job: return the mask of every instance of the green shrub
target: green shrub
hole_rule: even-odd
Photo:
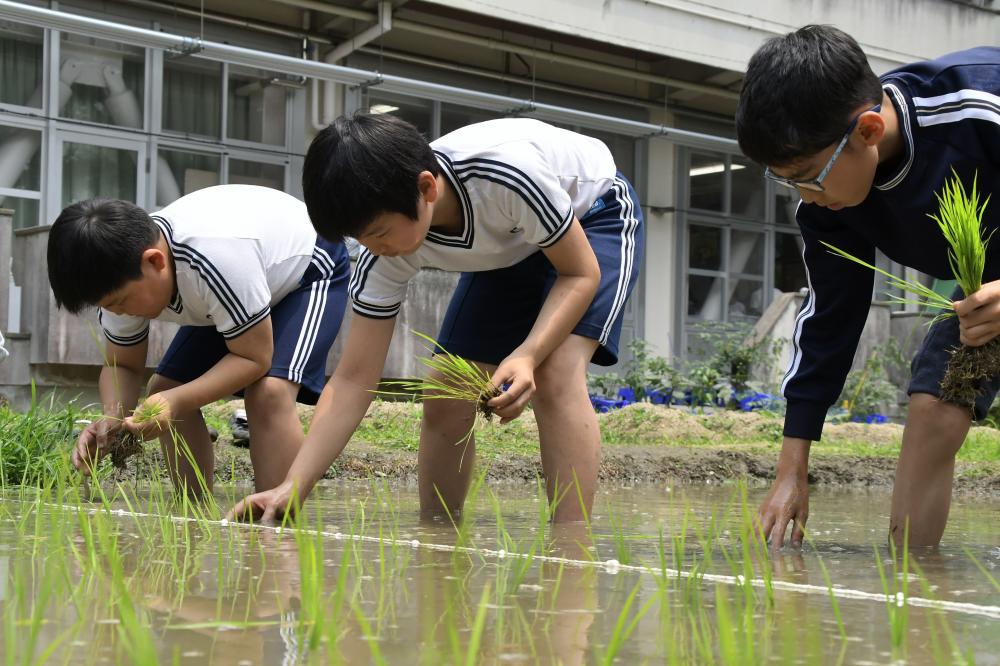
[[[848,418],[862,418],[871,414],[880,413],[884,414],[891,405],[897,402],[900,389],[888,378],[891,369],[903,367],[907,363],[896,338],[889,338],[886,342],[873,348],[862,368],[850,371],[837,404],[847,410]]]

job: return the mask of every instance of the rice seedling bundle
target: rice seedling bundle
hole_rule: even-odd
[[[455,444],[468,444],[482,420],[491,421],[494,414],[487,402],[502,393],[493,383],[491,376],[473,363],[446,350],[428,335],[414,331],[413,333],[425,341],[425,347],[430,353],[430,357],[421,357],[421,362],[432,372],[427,377],[388,382],[384,384],[397,390],[378,390],[378,395],[416,397],[421,400],[440,399],[457,400],[474,403],[477,407],[476,415],[468,433]],[[464,451],[459,467],[464,459]]]
[[[990,197],[981,203],[975,177],[969,192],[953,170],[954,177],[945,183],[941,193],[936,194],[939,211],[927,215],[936,221],[949,246],[948,257],[952,273],[966,298],[981,288],[987,247],[992,235],[985,236],[982,226],[982,218]],[[940,386],[940,399],[972,409],[985,381],[1000,375],[1000,338],[995,338],[986,344],[976,347],[962,345],[951,351],[952,355]],[[824,242],[831,252],[875,271],[886,277],[889,286],[911,294],[914,298],[910,298],[888,295],[890,301],[905,304],[915,304],[940,311],[931,324],[954,315],[952,301],[920,283],[902,279],[870,264],[836,247]]]

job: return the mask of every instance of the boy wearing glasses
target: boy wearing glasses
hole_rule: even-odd
[[[738,139],[744,154],[766,167],[767,178],[797,190],[802,198],[796,215],[802,234],[809,293],[795,322],[793,360],[781,386],[787,402],[783,444],[774,482],[759,511],[762,529],[775,547],[783,544],[787,525],[792,522],[791,545],[800,546],[808,513],[807,463],[811,442],[820,439],[826,412],[840,394],[869,311],[875,273],[827,252],[822,240],[874,264],[876,248],[895,261],[938,278],[951,279],[946,240],[928,214],[937,210],[936,194],[954,169],[967,188],[977,176],[982,198],[995,194],[982,219],[986,236],[1000,225],[1000,47],[980,47],[905,66],[876,78],[859,46],[850,36],[833,27],[811,25],[763,44],[749,63],[736,116]],[[909,408],[892,498],[890,534],[900,544],[908,521],[910,545],[937,545],[948,516],[955,458],[974,418],[984,418],[1000,386],[1000,377],[986,385],[975,405],[957,405],[939,401],[939,384],[952,350],[960,344],[983,345],[1000,333],[1000,242],[989,245],[982,290],[966,298],[960,291],[953,296],[957,315],[932,326],[912,364]]]

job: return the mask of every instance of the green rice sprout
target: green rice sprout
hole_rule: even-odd
[[[939,208],[938,213],[927,213],[937,223],[949,246],[948,259],[953,275],[966,297],[981,289],[987,246],[993,235],[983,236],[982,217],[990,197],[981,203],[977,186],[978,173],[974,177],[971,188],[967,191],[953,168],[953,178],[945,183],[941,192],[935,194]],[[951,299],[918,282],[898,277],[824,241],[821,241],[831,252],[883,275],[887,280],[889,287],[914,295],[915,299],[886,294],[890,302],[901,304],[913,304],[933,310],[941,310],[931,323],[954,315]]]
[[[907,280],[869,263],[825,241],[819,241],[833,253],[874,271],[885,277],[890,288],[895,289],[915,295],[917,299],[910,299],[887,293],[886,296],[890,302],[901,304],[913,304],[933,310],[942,310],[933,321],[953,316],[952,301],[919,282]]]
[[[974,177],[970,192],[967,192],[953,168],[954,178],[946,182],[941,193],[936,194],[939,206],[938,214],[929,213],[928,216],[935,220],[949,244],[949,263],[956,280],[966,296],[973,294],[981,288],[987,245],[992,235],[983,238],[982,217],[990,196],[980,206],[977,185],[978,173]]]
[[[421,357],[420,361],[432,372],[427,377],[386,382],[386,386],[398,389],[394,391],[376,390],[377,395],[416,397],[421,400],[439,399],[456,400],[473,403],[477,409],[468,433],[454,444],[465,444],[459,464],[461,470],[466,450],[482,420],[490,421],[494,413],[487,403],[491,399],[500,395],[500,390],[493,384],[491,375],[473,363],[444,349],[432,337],[416,331],[412,332],[426,342],[425,347],[431,354],[427,357]]]
[[[387,386],[397,387],[399,391],[376,391],[381,395],[394,396],[420,394],[422,399],[441,399],[460,400],[477,404],[480,413],[487,419],[492,416],[492,410],[485,404],[488,400],[500,394],[499,390],[493,385],[491,376],[473,363],[444,349],[432,337],[413,330],[414,334],[426,342],[425,347],[432,355],[420,359],[425,366],[443,376],[443,380],[434,375],[424,378],[386,382]]]
[[[133,420],[137,423],[145,423],[154,420],[163,413],[165,406],[163,402],[151,403],[146,401],[133,411]]]

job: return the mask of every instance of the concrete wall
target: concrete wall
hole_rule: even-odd
[[[98,326],[95,311],[91,309],[78,316],[56,308],[47,277],[46,251],[49,226],[14,231],[13,276],[16,284],[22,288],[21,307],[22,329],[29,333],[9,335],[7,348],[12,354],[0,367],[0,393],[19,407],[26,406],[31,394],[31,381],[35,382],[39,395],[58,388],[61,401],[77,397],[85,403],[96,401],[96,380],[103,362],[104,337]],[[417,359],[426,353],[420,340],[409,333],[413,330],[436,335],[459,275],[425,269],[408,287],[407,299],[397,320],[396,334],[387,359],[384,377],[399,377],[420,375],[423,367]],[[150,328],[148,368],[154,368],[166,350],[177,328],[175,324],[153,321]],[[11,214],[0,211],[0,266],[5,255],[10,257],[10,241],[5,244],[2,239],[10,239]],[[346,330],[352,315],[348,311],[342,329],[328,360],[327,373],[332,372],[341,353]],[[0,294],[8,294],[7,279],[0,279]],[[0,313],[7,313],[6,307],[1,307]]]
[[[807,23],[834,24],[852,34],[865,49],[877,74],[906,62],[923,59],[978,44],[1000,43],[1000,14],[954,2],[934,0],[759,0],[751,4],[740,0],[506,0],[426,0],[431,4],[438,4],[561,33],[585,37],[661,55],[742,72],[751,55],[765,39],[788,32]]]
[[[905,358],[910,359],[919,347],[926,329],[923,324],[928,320],[921,315],[910,313],[891,313],[887,303],[872,303],[867,320],[850,370],[862,368],[874,348],[885,343],[892,337],[899,341]],[[784,293],[774,300],[757,323],[751,334],[754,340],[763,337],[783,341],[781,352],[769,375],[756,378],[769,384],[779,385],[785,373],[790,366],[794,350],[791,340],[794,334],[795,320],[805,297],[803,293]],[[908,380],[908,372],[896,372],[890,376],[898,386],[905,387]]]

